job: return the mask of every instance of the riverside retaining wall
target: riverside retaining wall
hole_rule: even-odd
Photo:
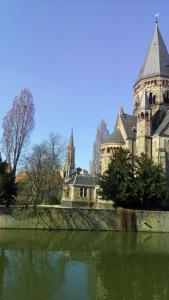
[[[60,206],[38,206],[36,210],[30,206],[28,208],[22,207],[16,207],[15,206],[8,208],[4,207],[0,207],[0,230],[5,228],[10,229],[59,229],[92,230],[104,230],[127,231],[135,231],[158,232],[169,232],[169,212],[155,211],[138,211],[122,209],[110,209],[76,208],[63,208]]]

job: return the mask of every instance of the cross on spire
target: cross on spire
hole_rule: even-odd
[[[159,15],[159,13],[156,13],[155,16],[155,23],[158,24],[159,23],[158,19]]]

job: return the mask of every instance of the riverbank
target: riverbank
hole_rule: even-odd
[[[156,232],[169,232],[169,212],[159,211],[145,211],[120,209],[104,209],[82,208],[64,208],[60,206],[50,206],[40,205],[35,209],[31,206],[25,208],[24,206],[20,207],[12,206],[8,208],[1,206],[0,209],[0,229],[38,229],[71,230],[98,230],[121,231]]]

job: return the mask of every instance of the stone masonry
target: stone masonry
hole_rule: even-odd
[[[115,149],[121,147],[127,149],[134,154],[140,155],[142,153],[146,154],[156,163],[161,163],[163,167],[167,171],[169,171],[169,55],[159,29],[158,22],[156,21],[154,33],[149,49],[138,77],[134,86],[134,105],[133,114],[130,115],[125,113],[121,107],[117,119],[114,131],[106,141],[101,145],[100,152],[100,161],[101,173],[103,174],[107,168],[111,157]]]

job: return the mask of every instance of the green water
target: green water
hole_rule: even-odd
[[[47,300],[62,300],[66,299],[71,300],[107,299],[124,300],[140,299],[149,300],[169,299],[169,234],[131,233],[107,232],[58,231],[0,230],[0,299],[7,300]]]

